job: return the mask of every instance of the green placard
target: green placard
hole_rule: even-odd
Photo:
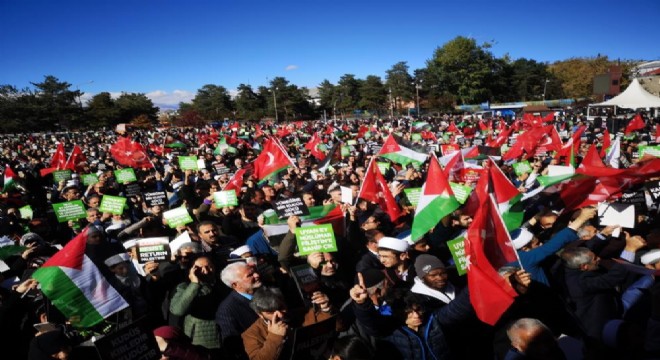
[[[468,198],[472,190],[472,187],[452,182],[449,182],[449,184],[455,196],[455,197],[460,204],[464,204],[465,202]]]
[[[26,206],[19,208],[20,215],[22,219],[30,219],[30,221],[33,217],[33,211],[30,205],[26,205]]]
[[[411,136],[411,140],[413,141],[420,142],[422,141],[422,137],[421,134],[417,133],[413,133]]]
[[[306,255],[315,252],[333,252],[338,251],[333,229],[331,224],[322,224],[324,225],[309,226],[296,228],[296,239],[300,255]]]
[[[58,183],[63,180],[66,181],[71,179],[72,177],[72,171],[70,170],[61,170],[59,171],[55,171],[51,174],[53,174],[53,179],[55,183]]]
[[[121,214],[123,213],[127,199],[124,197],[115,196],[107,195],[103,195],[99,210],[104,213]]]
[[[162,217],[167,220],[168,226],[171,228],[175,228],[180,225],[184,225],[193,222],[193,220],[185,207],[180,207],[164,212]]]
[[[346,157],[350,156],[350,147],[348,146],[341,146],[341,155],[342,157]]]
[[[464,275],[467,271],[467,259],[465,254],[464,243],[464,237],[460,237],[453,240],[448,241],[447,244],[456,265],[457,271],[459,275]]]
[[[179,156],[178,158],[180,170],[198,170],[197,156]]]
[[[416,206],[418,205],[419,199],[421,195],[421,192],[422,188],[408,188],[404,189],[404,193],[405,193],[407,198],[411,205]]]
[[[81,200],[73,200],[73,201],[51,204],[55,212],[58,222],[66,222],[70,220],[75,220],[87,217],[86,216],[86,210],[84,205]]]
[[[377,165],[381,173],[381,174],[385,174],[389,168],[390,168],[391,164],[387,162],[377,162]]]
[[[99,180],[97,175],[95,174],[82,174],[81,177],[83,184],[83,185],[87,186],[98,183]]]
[[[137,179],[134,170],[131,168],[123,168],[125,169],[115,170],[114,173],[115,177],[118,183],[123,184],[131,182],[137,181]]]
[[[348,144],[346,145],[352,146],[350,145],[354,146],[357,145],[357,141],[353,139],[352,140],[348,140],[346,143]]]
[[[214,192],[214,200],[217,207],[238,206],[238,201],[235,190],[229,190],[225,191]]]
[[[530,165],[529,161],[526,160],[518,162],[512,164],[513,168],[516,175],[519,176],[524,173],[531,173],[532,169],[531,165]]]
[[[652,146],[643,145],[638,147],[639,157],[641,158],[646,154],[648,154],[656,157],[660,157],[660,145]]]

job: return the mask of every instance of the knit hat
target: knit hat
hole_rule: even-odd
[[[525,228],[520,228],[515,230],[510,233],[513,245],[517,251],[526,245],[532,240],[534,235]]]
[[[408,247],[409,247],[408,243],[404,240],[399,239],[391,237],[384,237],[379,240],[378,244],[378,248],[393,250],[399,252],[404,252],[408,251]]]
[[[435,269],[440,269],[438,268],[444,269],[445,267],[444,263],[436,257],[432,255],[422,254],[417,257],[414,265],[417,276],[421,278],[425,276],[430,272]]]
[[[645,254],[641,256],[641,260],[642,264],[647,265],[653,265],[659,262],[660,262],[660,249],[654,249],[649,251]]]

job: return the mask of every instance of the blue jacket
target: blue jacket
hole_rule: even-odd
[[[526,272],[530,273],[532,279],[547,286],[550,286],[549,282],[540,264],[546,259],[554,254],[565,246],[565,245],[578,239],[577,233],[573,229],[565,228],[557,233],[547,242],[541,246],[529,251],[518,251],[521,264]]]
[[[369,301],[362,304],[354,304],[355,313],[357,320],[364,328],[368,335],[380,337],[394,345],[403,359],[428,360],[445,360],[454,359],[444,331],[472,317],[474,313],[470,303],[468,290],[464,290],[450,303],[433,312],[420,329],[416,332],[404,325],[396,324],[393,317],[380,315]]]

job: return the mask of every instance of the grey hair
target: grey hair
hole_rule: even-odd
[[[191,249],[194,254],[202,253],[202,249],[200,244],[195,242],[186,242],[181,245],[177,250],[177,254],[180,255],[182,250],[185,249]]]
[[[238,271],[249,266],[244,262],[235,262],[226,266],[222,271],[220,276],[221,280],[227,287],[232,288],[232,283],[236,282],[238,275]]]
[[[590,263],[594,259],[594,255],[592,251],[586,248],[580,247],[576,248],[570,249],[564,251],[561,256],[565,263],[566,267],[573,269],[579,269],[581,265]]]
[[[262,287],[256,290],[250,303],[250,307],[258,314],[265,312],[272,312],[284,309],[286,308],[286,305],[284,297],[280,289],[272,287]]]
[[[522,340],[519,338],[520,332],[516,330],[521,330],[527,333],[546,332],[550,333],[549,328],[538,319],[530,318],[521,318],[512,324],[507,330],[507,335],[512,343],[520,343]]]
[[[581,238],[586,235],[588,235],[590,234],[589,230],[586,229],[586,226],[582,226],[577,232],[578,237]]]
[[[515,266],[503,266],[498,269],[498,274],[503,277],[506,275],[514,273],[520,270],[520,268]]]

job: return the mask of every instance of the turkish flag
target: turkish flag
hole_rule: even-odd
[[[87,163],[87,160],[81,149],[78,145],[75,145],[70,156],[65,165],[63,169],[69,169],[73,171],[80,171],[84,168],[80,165]]]
[[[264,143],[262,152],[255,160],[253,163],[254,167],[254,174],[259,181],[293,164],[292,162],[281,146],[277,144],[277,140],[269,137]]]
[[[61,170],[65,168],[66,162],[66,156],[64,148],[62,143],[60,142],[57,146],[56,152],[55,152],[51,161],[51,168],[55,168],[57,170]]]
[[[625,134],[627,135],[632,132],[638,130],[644,129],[646,125],[641,115],[640,114],[636,114],[632,120],[630,121],[625,130]]]
[[[374,159],[371,160],[361,187],[358,197],[373,203],[379,204],[379,205],[389,216],[391,221],[394,222],[402,215],[401,211],[392,194]]]
[[[149,159],[144,148],[140,143],[132,141],[129,139],[124,137],[120,137],[115,144],[111,145],[110,152],[113,158],[120,164],[135,168],[153,168],[153,165]]]
[[[240,193],[243,185],[244,179],[243,181],[244,176],[247,171],[244,167],[243,169],[238,170],[232,177],[228,183],[223,189],[223,191],[231,190],[235,190],[237,197]]]
[[[319,149],[319,145],[321,144],[321,140],[318,135],[319,134],[315,132],[311,139],[306,143],[304,147],[309,150],[312,156],[313,156],[320,161],[322,161],[325,159],[326,155]]]

